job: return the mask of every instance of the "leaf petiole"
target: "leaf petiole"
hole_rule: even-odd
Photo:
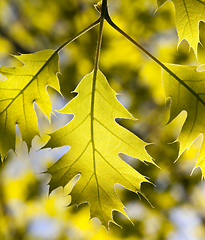
[[[100,23],[99,32],[97,45],[96,52],[96,56],[94,66],[94,76],[96,71],[97,73],[99,62],[100,52],[102,40],[103,30],[103,26],[106,13],[107,7],[107,0],[103,0],[102,2],[101,11]]]

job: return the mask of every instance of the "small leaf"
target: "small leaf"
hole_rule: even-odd
[[[123,209],[123,205],[117,195],[113,187],[117,183],[134,192],[140,192],[140,188],[141,182],[146,181],[144,177],[119,157],[118,153],[123,153],[133,157],[152,162],[145,149],[145,143],[132,133],[115,122],[115,118],[119,118],[134,119],[131,115],[118,101],[115,96],[117,94],[112,90],[103,74],[98,70],[97,75],[95,88],[93,90],[93,82],[94,80],[93,73],[86,75],[79,84],[75,91],[79,94],[73,99],[60,111],[61,113],[74,114],[74,118],[70,123],[51,134],[51,138],[45,147],[52,147],[69,145],[72,148],[52,166],[46,172],[52,175],[50,183],[50,192],[60,186],[64,186],[72,180],[76,175],[80,174],[80,178],[74,187],[71,193],[72,199],[72,204],[80,204],[84,202],[89,202],[91,215],[91,218],[96,217],[101,221],[104,226],[108,227],[108,221],[114,222],[111,211],[116,210],[123,213],[127,216]]]
[[[195,146],[190,149],[190,153],[194,149],[194,154],[198,159],[196,166],[201,166],[202,170],[203,175],[205,175],[205,168],[203,167],[205,164],[205,142],[203,142],[203,136],[205,133],[204,121],[205,117],[205,71],[197,71],[198,66],[183,66],[167,64],[166,66],[178,76],[182,81],[181,83],[179,82],[169,74],[163,70],[163,78],[164,88],[166,96],[171,98],[171,110],[170,121],[176,117],[182,110],[186,110],[188,115],[179,138],[179,140],[181,143],[181,153],[192,145],[197,145],[193,142],[197,139],[198,149],[197,151]],[[200,153],[198,154],[195,152],[198,151],[198,153],[201,145]]]
[[[0,148],[1,158],[4,159],[9,149],[15,149],[15,125],[18,124],[23,139],[27,144],[30,150],[32,140],[34,136],[39,134],[37,117],[34,108],[34,101],[38,105],[45,115],[50,121],[50,115],[52,111],[51,103],[47,91],[47,86],[50,86],[60,92],[59,83],[58,79],[56,75],[59,70],[58,65],[58,55],[56,51],[52,50],[46,50],[30,54],[23,54],[19,56],[14,56],[24,64],[26,64],[22,67],[6,67],[2,66],[0,69],[0,73],[7,78],[5,81],[0,81]]]
[[[199,22],[201,21],[205,21],[205,16],[204,12],[205,8],[205,1],[203,0],[171,0],[174,4],[176,12],[176,25],[179,37],[179,43],[184,39],[186,39],[191,47],[192,47],[195,53],[196,55],[199,41]],[[167,1],[168,0],[157,0],[158,6],[159,7]]]

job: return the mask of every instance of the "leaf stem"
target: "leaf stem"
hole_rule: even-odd
[[[107,0],[103,0],[102,6],[102,10],[100,19],[100,23],[99,32],[97,46],[96,50],[96,54],[94,68],[94,72],[97,72],[99,65],[100,52],[102,40],[103,30],[104,21],[106,13],[107,5]]]
[[[205,103],[201,97],[192,89],[180,78],[173,72],[164,64],[159,60],[155,57],[148,51],[144,48],[132,38],[116,25],[111,19],[108,12],[108,10],[106,7],[105,19],[109,24],[110,25],[117,31],[131,42],[143,52],[160,66],[168,73],[174,78],[181,84],[196,97],[196,99],[202,103],[205,107]]]
[[[57,54],[59,52],[66,46],[70,43],[74,41],[85,33],[87,32],[96,26],[100,23],[101,18],[99,18],[99,19],[90,25],[75,36],[72,38],[71,38],[64,43],[57,49],[56,50]]]

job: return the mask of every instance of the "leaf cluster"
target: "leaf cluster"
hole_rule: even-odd
[[[115,15],[111,18],[108,11],[107,1],[103,0],[95,6],[100,14],[100,18],[79,33],[75,33],[72,37],[55,50],[44,50],[34,53],[26,53],[17,38],[14,42],[14,46],[18,46],[24,53],[14,57],[25,65],[18,67],[7,67],[1,66],[0,72],[5,78],[0,81],[0,151],[2,162],[11,148],[15,152],[16,136],[16,125],[18,125],[22,138],[30,150],[34,136],[39,135],[39,125],[35,107],[35,103],[51,122],[52,105],[48,91],[48,86],[70,98],[70,91],[76,83],[63,80],[61,93],[59,80],[63,79],[59,74],[59,52],[69,51],[64,48],[72,42],[71,54],[74,60],[78,59],[77,45],[81,42],[89,42],[87,51],[93,51],[93,39],[88,37],[87,40],[79,37],[99,25],[96,55],[86,60],[79,60],[79,69],[72,69],[73,74],[70,78],[77,78],[88,69],[93,71],[82,79],[74,91],[77,95],[62,108],[59,113],[74,115],[72,120],[64,126],[49,134],[50,138],[43,148],[56,148],[66,146],[71,147],[60,159],[45,172],[51,174],[50,187],[50,193],[60,186],[65,187],[74,179],[79,176],[78,180],[71,191],[71,204],[79,205],[85,202],[89,202],[91,219],[97,217],[107,229],[110,221],[117,224],[113,217],[113,210],[119,211],[129,218],[121,201],[116,191],[116,183],[135,193],[139,193],[146,198],[141,189],[142,182],[148,182],[149,174],[141,173],[125,161],[131,157],[137,162],[147,162],[155,167],[160,164],[159,157],[180,161],[190,158],[197,162],[194,168],[201,167],[203,177],[205,172],[204,129],[203,117],[205,104],[204,71],[202,65],[198,64],[199,22],[204,20],[204,1],[184,0],[172,1],[175,8],[176,26],[179,38],[179,45],[185,39],[196,63],[195,66],[185,66],[173,64],[166,64],[159,60],[160,56],[154,55],[135,40],[135,37],[146,46],[154,32],[164,30],[167,26],[158,29],[158,27],[147,29],[151,19],[146,7],[135,1],[131,7],[128,1],[122,3],[127,9],[132,8],[127,19],[134,17],[137,24],[146,26],[146,32],[143,38],[139,36],[145,29],[141,27],[133,39],[130,34],[133,30],[131,26],[127,27],[129,35],[113,22]],[[130,95],[125,93],[125,105],[131,101],[130,110],[142,117],[144,121],[140,122],[119,102],[120,98],[111,86],[120,91],[130,88],[133,90]],[[152,87],[154,91],[148,90],[145,84],[138,80],[143,76],[148,82],[151,77],[155,80],[154,72],[159,77],[162,68],[163,89],[157,78]],[[183,63],[188,61],[187,53],[175,55],[173,63]],[[41,26],[38,21],[32,21],[27,23],[46,32],[50,25]],[[166,7],[166,0],[157,0],[157,15]],[[76,4],[72,2],[70,10],[66,7],[63,14],[70,13],[72,20],[75,14]],[[153,62],[139,62],[137,67],[133,59],[144,58],[145,53]],[[51,18],[51,14],[59,15],[59,11],[52,8],[51,13],[47,12],[46,18]],[[104,28],[105,45],[100,58],[103,30]],[[99,69],[100,62],[110,82],[109,83]],[[152,111],[151,101],[154,106],[157,101],[161,102],[159,108]],[[86,53],[86,48],[82,48],[81,56]],[[165,148],[169,151],[171,156],[167,157]],[[121,48],[116,48],[116,41]],[[146,108],[145,101],[150,101]],[[129,63],[128,69],[124,62]],[[166,104],[162,103],[165,96]],[[113,78],[119,78],[118,83]],[[110,35],[105,32],[113,31]],[[93,68],[90,62],[94,61]],[[49,6],[53,6],[52,0]],[[136,47],[141,51],[138,53]],[[105,27],[104,22],[108,23]],[[63,0],[60,4],[64,4]],[[133,45],[129,44],[129,40]]]

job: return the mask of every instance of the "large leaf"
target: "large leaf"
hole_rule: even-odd
[[[204,122],[205,116],[205,72],[203,71],[201,72],[197,71],[198,66],[187,66],[171,65],[167,65],[169,69],[173,71],[181,80],[181,82],[178,81],[165,71],[163,73],[163,81],[164,85],[165,93],[167,97],[171,97],[171,110],[170,121],[176,117],[182,110],[186,110],[188,114],[187,119],[185,123],[181,133],[179,137],[181,144],[181,153],[192,144],[197,137],[197,141],[198,149],[202,143],[201,149],[196,166],[200,166],[202,169],[203,175],[205,175],[205,142],[203,142],[203,136],[205,133],[205,126]]]
[[[52,175],[50,183],[50,192],[60,186],[64,186],[72,180],[76,175],[80,174],[80,178],[71,193],[72,199],[72,204],[80,204],[84,202],[89,202],[91,215],[91,218],[95,217],[99,218],[103,225],[108,227],[108,221],[114,221],[112,217],[112,211],[116,210],[126,214],[123,209],[123,205],[116,194],[113,186],[118,183],[130,190],[136,192],[140,191],[140,186],[142,181],[146,181],[144,177],[119,157],[118,153],[123,153],[144,160],[152,162],[145,149],[145,143],[132,133],[115,122],[115,118],[121,118],[134,119],[131,115],[118,101],[115,96],[117,94],[112,90],[103,74],[99,71],[97,71],[96,86],[92,86],[95,79],[92,73],[85,76],[78,86],[75,91],[79,94],[73,99],[60,111],[61,113],[74,114],[74,118],[70,123],[51,134],[51,139],[45,147],[52,147],[69,145],[72,148],[52,166],[46,172]]]
[[[179,43],[184,39],[186,39],[197,55],[197,48],[199,40],[199,22],[201,21],[205,21],[205,1],[203,0],[171,0],[174,4],[176,12],[176,25],[179,37]],[[159,7],[167,1],[168,0],[157,0],[157,1]]]
[[[5,81],[0,81],[0,152],[2,160],[5,157],[9,149],[15,149],[15,126],[17,123],[23,139],[27,144],[30,149],[32,138],[39,134],[37,118],[34,107],[34,103],[36,103],[48,118],[50,121],[50,116],[52,109],[48,93],[47,92],[47,86],[50,86],[60,92],[58,79],[56,75],[58,71],[58,55],[56,51],[50,50],[46,50],[31,54],[23,54],[19,56],[14,56],[24,64],[26,64],[22,67],[13,67],[15,68],[1,66],[0,73],[7,78]]]

